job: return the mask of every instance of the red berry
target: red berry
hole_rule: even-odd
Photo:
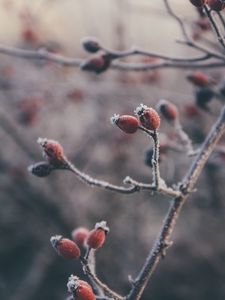
[[[178,117],[178,111],[176,106],[172,103],[166,100],[160,100],[160,102],[158,104],[158,108],[163,117],[168,121],[175,121]]]
[[[142,104],[139,104],[141,105],[137,107],[135,111],[135,114],[139,116],[140,122],[146,129],[152,130],[156,130],[159,128],[160,124],[160,118],[157,112],[157,111],[150,107],[148,107]]]
[[[68,289],[69,292],[72,293],[75,300],[95,300],[96,298],[91,286],[86,282],[82,280],[80,280],[77,276],[71,275],[69,278],[67,285]]]
[[[187,79],[193,84],[196,86],[200,87],[204,87],[209,85],[210,84],[210,80],[207,74],[204,73],[200,71],[195,71],[187,75]]]
[[[97,74],[101,73],[105,71],[109,68],[111,61],[110,55],[104,52],[105,51],[101,51],[93,55],[88,59],[82,63],[80,67],[81,67],[82,70],[95,72]]]
[[[105,241],[105,237],[108,232],[109,232],[109,228],[107,226],[105,221],[101,221],[103,222],[96,223],[95,228],[96,229],[91,230],[88,235],[87,238],[86,242],[89,247],[89,248],[96,249],[101,248]]]
[[[225,4],[224,1],[218,0],[207,0],[207,3],[208,5],[212,10],[219,11],[223,10],[225,8]]]
[[[111,121],[112,123],[117,125],[121,130],[128,134],[132,134],[136,132],[138,129],[139,123],[136,117],[128,115],[121,115],[123,116],[117,115],[115,114],[111,119]]]
[[[72,240],[65,238],[64,238],[61,236],[52,236],[50,240],[53,247],[59,255],[66,259],[75,259],[79,258],[81,253],[79,248]]]
[[[77,245],[81,247],[84,246],[84,242],[86,239],[89,233],[89,230],[83,227],[79,227],[79,228],[73,230],[71,234],[72,235],[72,239]]]
[[[46,138],[38,138],[37,143],[40,144],[43,149],[43,154],[47,159],[50,164],[56,167],[61,166],[65,164],[65,159],[64,152],[62,147],[58,142],[53,140],[49,140]]]
[[[203,6],[206,2],[206,0],[190,0],[190,1],[194,6],[199,7]]]

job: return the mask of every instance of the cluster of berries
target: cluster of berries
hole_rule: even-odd
[[[102,49],[98,41],[94,38],[85,37],[82,41],[82,45],[85,50],[90,53],[92,53],[92,55],[82,63],[80,67],[81,67],[82,70],[94,72],[94,73],[99,74],[107,70],[111,64],[112,58],[111,54]]]
[[[105,221],[100,222],[96,223],[94,229],[90,230],[90,231],[86,228],[80,227],[72,231],[71,236],[72,239],[65,238],[60,235],[56,235],[51,237],[50,241],[57,254],[61,256],[66,259],[72,260],[81,258],[81,252],[80,248],[84,248],[88,251],[98,249],[103,246],[106,236],[109,231],[109,229]],[[73,275],[71,275],[67,284],[69,292],[72,293],[74,299],[79,300],[95,300],[96,298],[91,286],[85,281],[81,280],[77,277]]]
[[[220,11],[224,9],[225,8],[225,4],[223,0],[190,0],[190,1],[193,5],[197,7],[201,7],[207,4],[211,10],[218,11]]]
[[[134,111],[137,117],[129,115],[121,115],[116,114],[111,118],[111,122],[119,127],[123,131],[128,134],[132,134],[136,132],[141,126],[148,130],[155,131],[159,129],[160,125],[160,117],[157,111],[151,107],[147,107],[146,105],[141,104]],[[166,100],[160,100],[158,104],[158,110],[161,114],[167,121],[171,122],[175,121],[178,117],[178,112],[176,106],[170,102]]]
[[[149,130],[153,130],[154,131],[158,129],[160,125],[160,118],[157,112],[157,111],[150,107],[145,106],[147,105],[140,104],[140,106],[138,106],[134,112],[137,116],[137,117],[129,115],[121,115],[115,114],[111,119],[112,124],[114,124],[118,126],[122,131],[128,134],[132,134],[136,132],[139,128],[141,126]]]

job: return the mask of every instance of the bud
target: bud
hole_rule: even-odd
[[[79,247],[83,247],[84,246],[84,242],[86,239],[89,233],[89,230],[83,227],[79,227],[79,228],[74,229],[71,234],[72,238],[72,239]]]
[[[159,101],[158,105],[158,109],[161,114],[166,120],[170,122],[171,121],[175,121],[178,117],[178,111],[176,106],[172,103],[166,100],[163,99]]]
[[[224,1],[220,0],[207,0],[207,3],[210,8],[211,9],[215,11],[220,11],[224,9],[225,8],[225,4]]]
[[[196,91],[196,105],[200,108],[205,109],[203,110],[209,111],[208,104],[213,98],[214,96],[214,91],[212,89],[205,87],[206,88],[201,88]]]
[[[77,276],[71,275],[68,280],[67,287],[69,292],[73,294],[74,299],[79,300],[96,300],[96,298],[93,291],[91,286],[85,281],[79,279]]]
[[[97,249],[101,247],[102,247],[105,241],[106,234],[109,232],[109,228],[107,226],[105,221],[101,221],[103,222],[96,223],[95,228],[96,229],[91,230],[88,235],[87,238],[86,242],[88,247],[93,249]]]
[[[190,0],[190,1],[194,6],[198,7],[202,7],[206,2],[206,0]]]
[[[150,107],[145,106],[147,105],[140,104],[140,106],[138,106],[134,112],[138,117],[139,115],[140,123],[147,129],[152,130],[156,130],[159,128],[160,124],[160,118],[157,112],[157,111]]]
[[[132,134],[136,132],[138,129],[139,123],[136,117],[128,115],[122,115],[122,116],[115,114],[111,119],[112,124],[116,124],[121,130],[128,134]]]
[[[57,235],[51,237],[50,241],[53,247],[59,255],[66,259],[77,259],[79,258],[81,253],[79,248],[74,242],[59,235]]]
[[[51,172],[52,170],[52,166],[46,162],[45,161],[41,161],[29,166],[28,169],[28,171],[32,173],[34,175],[40,177],[44,177],[48,176]]]
[[[62,147],[58,142],[53,140],[49,140],[46,138],[38,138],[37,143],[40,144],[43,150],[43,156],[47,158],[48,162],[52,165],[56,167],[61,167],[59,166],[65,165],[65,159],[64,152]]]
[[[97,74],[99,74],[105,71],[109,68],[111,61],[110,55],[104,52],[105,51],[101,51],[93,55],[83,62],[80,67],[82,70],[94,72]]]
[[[83,47],[87,52],[91,53],[95,53],[101,49],[100,45],[97,39],[96,39],[92,37],[84,37],[81,42]]]
[[[195,71],[193,72],[189,74],[188,74],[186,78],[193,84],[196,86],[200,87],[204,87],[209,85],[210,84],[210,80],[207,74],[204,73],[200,71]]]

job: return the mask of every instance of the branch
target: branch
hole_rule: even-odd
[[[118,61],[112,62],[110,68],[117,70],[124,71],[133,71],[137,72],[142,71],[148,71],[158,69],[174,68],[175,69],[188,69],[211,68],[217,68],[225,66],[225,56],[221,55],[200,47],[192,46],[195,45],[186,41],[181,41],[191,47],[193,47],[205,53],[205,56],[202,56],[202,59],[198,58],[190,59],[179,59],[176,61],[168,58],[168,61],[163,60],[157,63],[129,63]],[[0,44],[0,53],[2,54],[20,58],[25,59],[36,60],[45,60],[50,61],[63,66],[72,67],[79,67],[84,61],[84,59],[67,57],[60,55],[50,53],[44,50],[32,51],[34,50],[27,50],[6,46]],[[209,57],[217,59],[221,61],[209,61]],[[200,61],[205,60],[204,58],[208,57],[207,62],[203,63],[199,63]]]
[[[207,16],[210,22],[212,28],[215,34],[216,35],[219,42],[225,50],[225,46],[224,39],[221,34],[217,25],[216,22],[215,22],[210,10],[208,9],[207,5],[204,5],[204,9]],[[221,15],[219,13],[220,20],[222,21],[223,19]]]
[[[85,272],[90,278],[90,279],[94,281],[97,286],[99,286],[106,296],[115,300],[122,300],[125,298],[118,294],[113,291],[97,277],[95,273],[92,272],[87,260],[83,258],[80,258],[80,260],[83,266]]]
[[[164,3],[168,12],[178,23],[180,27],[185,41],[184,43],[188,46],[200,51],[206,54],[210,55],[215,58],[217,58],[223,60],[225,59],[224,55],[222,55],[214,51],[212,51],[200,45],[195,42],[189,37],[185,27],[183,21],[179,16],[175,14],[170,5],[168,0],[164,0]]]
[[[132,288],[130,292],[125,299],[130,300],[139,300],[146,286],[154,271],[158,265],[162,257],[165,256],[165,250],[171,245],[170,238],[175,226],[176,222],[181,210],[189,195],[192,191],[201,173],[201,172],[214,148],[219,140],[225,132],[225,106],[221,113],[221,114],[209,133],[200,151],[189,170],[184,178],[182,183],[179,188],[180,188],[181,196],[175,197],[171,204],[167,214],[165,218],[159,235],[156,240],[154,245],[147,258],[139,274],[135,280]]]

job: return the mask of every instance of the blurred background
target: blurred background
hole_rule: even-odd
[[[202,142],[221,108],[219,101],[213,100],[207,111],[196,106],[196,89],[186,80],[187,70],[161,70],[139,73],[110,70],[100,75],[86,73],[77,68],[63,67],[47,61],[25,60],[0,54],[0,69],[0,186],[1,190],[0,205],[0,300],[45,300],[50,299],[61,300],[67,297],[66,281],[71,272],[84,278],[79,263],[67,261],[56,255],[49,242],[50,236],[57,234],[69,237],[74,228],[82,226],[92,229],[96,222],[106,220],[111,230],[104,247],[97,252],[97,272],[100,278],[116,291],[126,294],[129,289],[128,275],[136,277],[158,233],[169,204],[169,198],[144,192],[131,195],[121,195],[86,186],[69,172],[55,172],[46,178],[38,178],[27,173],[27,166],[43,158],[36,141],[39,136],[57,140],[62,144],[69,159],[82,170],[97,178],[120,184],[125,176],[129,175],[139,181],[151,182],[151,168],[146,161],[146,151],[152,147],[146,136],[140,133],[128,136],[110,124],[110,118],[114,113],[131,114],[140,102],[154,107],[159,99],[164,98],[176,103],[180,113],[181,123],[192,139],[195,147]],[[177,44],[175,40],[181,38],[178,26],[167,14],[162,1],[105,0],[32,0],[0,0],[0,43],[31,50],[44,48],[51,52],[73,57],[85,58],[89,56],[82,48],[80,41],[83,36],[96,36],[107,48],[128,49],[134,45],[170,56],[181,57],[196,55],[194,51]],[[173,300],[191,300],[225,299],[225,245],[224,228],[225,220],[224,187],[224,172],[225,156],[223,151],[212,156],[198,183],[198,191],[192,195],[184,208],[173,235],[174,246],[168,250],[167,258],[161,262],[145,292],[142,299]],[[172,185],[181,179],[192,161],[186,154],[163,149],[160,162],[161,174],[168,184]],[[214,47],[212,33],[207,31],[202,37],[196,24],[199,16],[188,1],[171,0],[171,5],[186,23],[193,37]],[[161,137],[165,147],[165,134],[176,142],[174,128],[162,120]],[[223,70],[206,70],[206,74],[220,83],[223,77]],[[134,57],[128,61],[143,61],[142,57]]]

